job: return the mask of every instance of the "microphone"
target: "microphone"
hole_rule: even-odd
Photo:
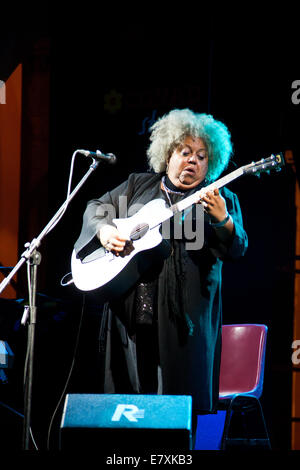
[[[105,154],[100,151],[101,150],[96,150],[96,152],[89,151],[85,150],[76,150],[80,153],[87,157],[89,156],[99,161],[101,160],[105,161],[110,164],[115,164],[117,161],[117,159],[115,155],[111,153]]]

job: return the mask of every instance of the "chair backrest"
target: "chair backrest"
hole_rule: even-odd
[[[264,375],[265,354],[267,334],[267,326],[256,324],[237,324],[233,325],[222,325],[222,346],[220,375],[219,394],[220,399],[228,397],[237,394],[250,394],[259,398],[262,394]]]

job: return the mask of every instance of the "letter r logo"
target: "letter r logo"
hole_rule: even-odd
[[[129,421],[133,422],[137,422],[137,418],[143,418],[144,416],[144,410],[139,410],[138,406],[127,404],[120,404],[118,405],[117,405],[116,409],[112,417],[111,421],[120,421],[120,420],[122,416],[126,417]]]

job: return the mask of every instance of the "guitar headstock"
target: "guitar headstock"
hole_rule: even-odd
[[[269,157],[249,164],[244,166],[243,169],[244,174],[255,174],[256,176],[260,176],[260,174],[265,172],[268,173],[272,170],[278,171],[282,170],[281,169],[285,164],[284,158],[282,153],[277,153],[279,154],[273,154]]]

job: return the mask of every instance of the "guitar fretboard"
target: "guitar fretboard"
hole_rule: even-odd
[[[220,188],[224,186],[239,177],[243,175],[244,171],[243,168],[239,168],[221,178],[202,189],[201,191],[208,191],[214,188]],[[191,195],[175,204],[173,204],[170,208],[173,214],[175,214],[187,208],[193,204],[199,201],[200,191],[198,191]]]

